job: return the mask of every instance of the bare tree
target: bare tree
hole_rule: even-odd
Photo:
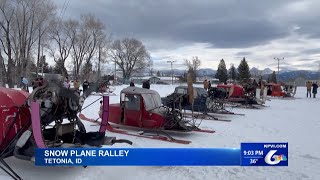
[[[74,30],[79,26],[78,22],[73,20],[69,20],[64,22],[60,22],[56,21],[52,26],[50,34],[50,37],[53,42],[53,44],[47,49],[49,49],[49,53],[53,58],[56,63],[57,63],[59,68],[62,68],[62,74],[63,76],[67,76],[67,69],[65,68],[65,64],[66,60],[69,56],[73,45],[75,40],[75,35],[76,35]]]
[[[72,46],[72,55],[75,65],[75,75],[79,75],[80,69],[81,66],[84,61],[85,63],[84,67],[92,67],[88,65],[93,63],[91,62],[90,62],[95,54],[99,50],[99,46],[101,45],[105,38],[104,29],[105,31],[105,26],[103,22],[95,17],[96,16],[89,14],[85,14],[87,15],[81,15],[81,20],[79,25],[76,30],[75,28],[74,30],[75,40]]]
[[[98,53],[97,70],[97,79],[100,79],[101,75],[101,64],[103,63],[107,63],[108,61],[109,54],[107,53],[109,52],[111,47],[110,48],[111,42],[111,35],[107,35],[109,36],[104,36],[106,37],[102,39],[104,40],[101,40],[98,46]]]
[[[11,41],[12,27],[11,25],[12,23],[15,10],[14,6],[11,0],[2,0],[0,5],[0,9],[1,13],[0,20],[1,31],[0,32],[1,34],[0,39],[2,47],[1,51],[3,51],[7,57],[6,56],[6,61],[4,57],[0,59],[2,66],[1,65],[2,70],[2,74],[6,76],[5,81],[4,83],[8,83],[8,85],[11,89],[13,87],[14,83],[12,78],[9,78],[13,76],[15,64],[12,56],[12,39]],[[4,66],[7,65],[7,68]]]
[[[192,77],[193,82],[197,81],[196,80],[197,75],[197,71],[199,67],[201,64],[201,60],[196,56],[194,57],[192,57],[191,61],[187,59],[185,61],[185,65],[187,66],[188,74],[189,72]]]
[[[112,45],[111,56],[112,61],[116,63],[122,71],[123,73],[123,81],[129,80],[129,78],[133,72],[137,72],[150,66],[151,62],[150,60],[150,56],[142,42],[136,39],[132,38],[124,38],[126,39],[118,40],[114,41]]]
[[[36,14],[36,18],[38,23],[37,40],[38,45],[37,50],[37,60],[36,67],[37,65],[36,75],[38,75],[38,71],[40,64],[41,57],[43,54],[43,48],[48,46],[48,44],[44,43],[46,42],[44,41],[49,39],[49,29],[52,21],[54,21],[54,19],[56,16],[55,11],[56,13],[56,6],[52,4],[50,0],[44,0],[40,2],[39,1],[39,6],[44,7],[38,9],[38,13]]]
[[[4,87],[5,85],[6,80],[5,67],[4,61],[1,51],[0,52],[0,77],[1,75],[0,82],[0,87]]]
[[[1,49],[5,56],[3,60],[7,66],[4,70],[4,73],[6,77],[9,87],[13,87],[14,79],[19,80],[21,76],[27,76],[30,68],[33,57],[33,49],[36,41],[44,34],[41,25],[49,19],[44,15],[50,16],[54,13],[55,9],[53,5],[50,0],[2,0],[0,3],[0,38],[2,49]]]
[[[50,14],[50,11],[53,11],[53,9],[45,9],[50,6],[45,6],[51,1],[43,0],[27,0],[23,1],[19,0],[14,0],[16,3],[16,10],[14,14],[14,37],[13,35],[14,41],[14,50],[16,62],[17,72],[17,79],[19,80],[21,76],[28,76],[29,71],[32,60],[32,56],[33,54],[32,50],[38,38],[37,33],[43,21],[44,21],[43,16],[44,12]]]

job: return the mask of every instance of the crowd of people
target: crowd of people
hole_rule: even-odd
[[[42,77],[38,77],[34,79],[30,84],[28,80],[26,77],[21,77],[21,79],[20,86],[23,91],[29,92],[29,87],[31,84],[32,90],[32,91],[38,87],[43,86],[47,81]],[[62,84],[64,88],[70,89],[72,81],[70,81],[68,77],[65,77]],[[76,78],[73,82],[73,89],[80,92],[80,88],[81,84],[78,78]],[[84,80],[82,86],[82,90],[84,91],[88,89],[90,85],[90,83],[86,80]]]
[[[80,87],[81,83],[79,79],[77,77],[73,82],[73,88],[75,91],[80,92]],[[65,77],[63,85],[65,88],[70,89],[71,87],[71,82],[68,77]],[[84,80],[82,86],[82,90],[83,92],[87,90],[89,88],[90,84],[87,80]]]

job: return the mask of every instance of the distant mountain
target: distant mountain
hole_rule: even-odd
[[[199,69],[198,72],[198,76],[201,76],[199,77],[204,76],[214,76],[216,74],[216,70],[214,70],[210,68],[206,68],[202,69]]]
[[[312,80],[320,79],[320,72],[315,71],[299,70],[282,70],[279,75],[280,81],[292,81],[297,78],[300,77],[307,79]],[[253,75],[262,75],[264,79],[268,79],[268,78],[273,71],[272,69],[268,68],[261,70],[255,67],[254,67],[250,69],[250,73]],[[216,70],[209,68],[202,68],[198,70],[198,75],[199,77],[208,76],[214,77],[215,73],[216,75]],[[183,76],[186,71],[186,70],[173,69],[174,74],[179,76]],[[167,70],[159,70],[162,74],[162,76],[171,76],[171,70],[169,69]]]
[[[197,72],[200,77],[203,76],[214,76],[216,72],[217,71],[209,68],[201,68],[203,69],[199,69]],[[183,76],[185,72],[186,74],[186,70],[174,69],[173,70],[174,74],[179,76],[179,75]],[[171,70],[160,70],[160,74],[161,72],[163,76],[170,76],[172,72]]]
[[[176,75],[182,75],[186,72],[184,71],[186,70],[174,69],[171,71],[171,69],[167,69],[169,70],[160,70],[160,74],[161,72],[163,76],[171,76],[173,70],[173,73]]]
[[[269,68],[264,68],[266,69],[262,70],[262,74],[270,74],[274,71]]]
[[[279,74],[279,80],[282,81],[292,81],[299,77],[303,78],[307,80],[316,80],[320,79],[320,72],[315,71],[299,70],[293,70],[287,71],[288,70],[284,71],[280,71]],[[267,79],[271,73],[270,74],[266,74],[262,76],[264,77],[262,78]]]
[[[270,68],[266,68],[263,70],[259,70],[258,68],[254,67],[250,69],[250,73],[254,75],[261,75],[259,74],[263,75],[270,74],[273,72]]]
[[[257,75],[261,72],[260,71],[258,68],[254,67],[250,69],[250,73],[256,75]]]

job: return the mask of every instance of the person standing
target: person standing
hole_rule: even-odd
[[[204,89],[207,90],[208,90],[209,83],[208,82],[206,78],[203,83]]]
[[[208,90],[212,89],[211,88],[211,83],[212,82],[208,81]]]
[[[84,80],[83,85],[83,92],[85,92],[89,87],[89,82],[86,80]]]
[[[39,79],[39,86],[42,86],[48,82],[42,77]]]
[[[35,78],[37,79],[33,80],[32,85],[33,90],[40,86],[39,84],[40,84],[39,78]]]
[[[79,91],[80,85],[80,83],[77,78],[74,82],[74,87],[76,91]]]
[[[130,86],[133,87],[135,86],[133,79],[130,83]]]
[[[150,89],[150,81],[148,80],[146,81],[144,81],[143,84],[142,88],[149,89]]]
[[[23,90],[27,92],[29,92],[28,87],[28,81],[25,77],[21,77],[22,90]]]
[[[66,77],[64,83],[64,87],[68,89],[70,88],[70,82],[68,78],[69,77]]]
[[[312,85],[313,89],[312,87],[313,98],[316,98],[317,90],[318,87],[317,82],[314,82]]]
[[[312,83],[309,81],[306,82],[307,92],[307,99],[309,94],[310,98],[311,98],[311,91]]]

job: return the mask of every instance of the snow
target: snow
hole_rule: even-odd
[[[135,167],[101,166],[82,168],[84,167],[36,167],[32,162],[22,161],[12,157],[6,159],[9,165],[21,176],[26,180],[47,179],[45,180],[58,179],[127,179],[140,180],[145,178],[157,180],[176,179],[174,180],[187,179],[283,179],[320,179],[320,168],[320,143],[318,139],[320,136],[319,129],[320,131],[319,111],[320,99],[306,99],[305,88],[301,87],[297,89],[296,99],[292,100],[284,99],[273,99],[267,102],[267,107],[258,110],[248,109],[232,109],[233,112],[244,113],[246,116],[221,116],[226,119],[232,119],[232,122],[209,121],[202,121],[201,128],[216,130],[214,134],[200,133],[188,133],[188,135],[173,135],[178,138],[192,140],[192,144],[186,145],[166,142],[111,133],[107,133],[108,136],[116,136],[118,139],[123,138],[128,139],[134,142],[133,147],[201,147],[222,147],[239,148],[241,142],[288,142],[289,150],[288,167],[239,167],[235,166],[229,167],[205,167],[201,166],[193,167],[189,166],[169,167],[162,166],[142,167]],[[176,86],[168,85],[151,85],[151,89],[158,91],[162,98],[172,92]],[[91,118],[98,118],[99,100],[95,104],[83,110],[83,114]],[[119,96],[121,89],[128,86],[117,86],[115,93],[118,95],[110,97],[111,104],[119,102]],[[85,102],[84,107],[99,98],[98,96],[89,96]],[[95,126],[88,122],[84,122],[88,130],[97,131],[99,127]],[[0,170],[0,179],[10,179],[4,172]],[[130,145],[122,144],[116,144],[112,147],[131,147]]]

